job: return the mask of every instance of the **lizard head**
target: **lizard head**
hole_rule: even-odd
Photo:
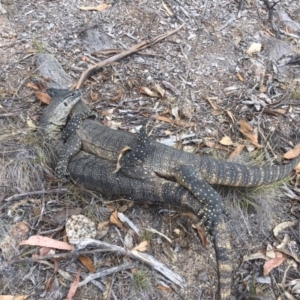
[[[49,92],[50,96],[52,96],[52,100],[48,106],[44,111],[39,123],[39,126],[45,130],[50,133],[55,131],[59,131],[66,123],[68,117],[71,111],[76,104],[81,98],[82,94],[80,90],[75,90],[71,91],[65,90],[59,90],[51,89]]]

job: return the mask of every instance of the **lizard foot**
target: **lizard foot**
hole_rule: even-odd
[[[61,181],[65,183],[70,181],[68,177],[70,176],[70,175],[66,168],[64,163],[63,162],[59,162],[55,169],[55,172],[60,179]]]

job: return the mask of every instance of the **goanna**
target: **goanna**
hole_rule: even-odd
[[[174,180],[181,184],[190,190],[204,205],[199,214],[203,219],[210,233],[214,236],[215,227],[217,226],[219,217],[224,213],[223,202],[221,196],[210,186],[215,184],[220,185],[243,187],[257,186],[277,181],[288,176],[293,169],[300,161],[300,157],[285,165],[277,166],[266,166],[262,167],[254,166],[248,166],[236,163],[221,161],[208,157],[204,157],[169,147],[148,138],[146,142],[142,140],[147,136],[141,134],[137,135],[105,127],[101,123],[90,118],[91,113],[87,107],[81,100],[75,106],[72,112],[72,118],[65,130],[64,136],[67,140],[65,150],[60,157],[57,171],[59,176],[64,179],[69,159],[81,149],[97,156],[111,162],[117,163],[118,158],[124,147],[128,147],[132,150],[125,154],[123,160],[127,155],[129,160],[135,157],[134,166],[139,165],[150,169],[161,177]],[[52,94],[59,98],[61,90],[52,90]]]
[[[119,195],[135,201],[144,202],[144,201],[161,202],[175,206],[184,205],[194,212],[203,210],[203,204],[187,189],[182,185],[170,180],[164,179],[159,176],[150,168],[139,165],[138,161],[130,158],[135,151],[140,158],[142,163],[149,154],[143,155],[140,150],[148,151],[146,147],[150,141],[146,134],[140,134],[137,142],[137,146],[133,152],[122,162],[122,168],[116,173],[116,162],[98,157],[81,151],[68,159],[67,172],[74,181],[86,188],[106,196],[115,195]],[[45,110],[40,120],[39,127],[42,134],[46,141],[45,147],[50,164],[54,169],[61,166],[61,162],[59,159],[65,155],[66,149],[70,144],[64,145],[61,134],[61,129],[65,124],[71,109],[79,101],[80,95],[79,91],[71,92],[64,90],[57,95],[55,90],[50,93],[53,97],[51,103]],[[229,252],[231,250],[227,228],[223,218],[215,225],[214,241],[218,265],[219,293],[220,299],[225,300],[231,299],[231,275],[232,271]],[[192,178],[188,177],[186,178],[188,182],[195,177],[192,173]],[[78,118],[82,120],[84,113]],[[70,149],[66,152],[69,153]]]

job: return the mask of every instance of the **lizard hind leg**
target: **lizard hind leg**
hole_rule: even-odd
[[[122,167],[128,167],[141,166],[146,158],[151,152],[151,142],[147,133],[146,124],[144,124],[140,130],[139,134],[138,134],[134,145],[130,145],[131,151],[129,151],[122,157],[121,164]]]
[[[215,232],[220,216],[225,212],[222,198],[209,184],[202,180],[200,172],[196,171],[193,166],[185,165],[175,167],[172,171],[172,175],[175,177],[176,181],[188,189],[204,206],[198,213],[199,217],[202,217],[202,224],[205,223],[207,232],[208,231],[211,235],[214,239]]]

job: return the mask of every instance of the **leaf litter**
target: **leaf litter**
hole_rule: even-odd
[[[150,116],[155,127],[154,135],[163,140],[165,136],[164,132],[169,132],[168,138],[182,136],[185,143],[197,143],[192,151],[213,151],[217,148],[224,152],[227,158],[231,150],[216,143],[224,137],[236,141],[238,133],[234,131],[236,120],[247,119],[246,124],[251,120],[251,127],[242,125],[240,144],[246,144],[246,149],[265,149],[265,141],[260,140],[259,132],[261,124],[265,125],[263,131],[276,127],[286,134],[289,128],[282,128],[278,116],[285,114],[297,128],[299,110],[291,100],[291,94],[286,94],[285,83],[289,80],[286,74],[296,74],[297,68],[288,68],[292,51],[289,38],[298,39],[299,21],[295,15],[297,3],[284,0],[274,11],[279,20],[278,27],[282,40],[257,35],[257,31],[272,32],[272,26],[257,19],[257,11],[247,2],[238,19],[231,21],[223,10],[212,2],[192,4],[186,1],[180,3],[150,3],[159,14],[157,19],[150,19],[149,14],[129,3],[124,8],[123,3],[109,7],[98,5],[98,11],[82,11],[71,5],[65,7],[63,3],[49,3],[46,8],[43,3],[40,7],[23,6],[21,1],[5,8],[19,18],[17,26],[2,32],[1,39],[1,47],[7,43],[5,39],[17,37],[16,31],[25,39],[24,46],[30,46],[26,41],[30,40],[31,29],[39,33],[40,27],[49,26],[44,32],[50,32],[33,42],[37,59],[45,54],[39,54],[45,43],[49,52],[57,54],[64,67],[54,63],[53,56],[48,56],[46,61],[52,61],[51,70],[58,68],[60,72],[50,73],[44,63],[39,69],[44,75],[41,79],[42,84],[28,84],[28,87],[40,92],[39,86],[56,87],[70,87],[79,76],[78,70],[86,70],[95,59],[88,56],[87,46],[77,40],[76,29],[82,27],[76,21],[88,16],[94,21],[101,17],[102,27],[93,30],[95,39],[104,50],[109,43],[116,48],[128,49],[137,40],[142,40],[146,33],[142,27],[130,25],[139,22],[153,24],[152,31],[176,26],[168,16],[175,14],[187,24],[183,32],[150,50],[155,55],[150,57],[143,56],[141,60],[129,59],[103,69],[100,74],[95,74],[85,85],[92,102],[98,102],[98,110],[111,112],[107,115],[106,124],[114,128],[130,130],[140,121],[140,116]],[[27,76],[25,69],[19,68],[19,75],[14,70],[6,75],[14,91],[5,86],[5,94],[25,95],[23,103],[33,98],[28,96],[31,92],[15,78]],[[192,282],[195,259],[179,261],[181,267],[188,280]],[[219,30],[213,32],[214,41],[204,34],[198,37],[197,26],[202,26],[210,33],[210,22]],[[212,291],[196,281],[192,285],[201,287],[203,298],[212,299]],[[239,242],[241,250],[247,241],[245,235],[233,234],[239,229],[232,229],[232,234]],[[251,236],[251,242],[260,245],[259,236],[267,227],[258,225],[258,236]],[[16,43],[11,53],[17,56],[23,52],[22,43]],[[260,52],[256,50],[246,57],[250,45],[255,43],[262,45]],[[50,15],[56,16],[51,24],[43,21],[45,10]],[[111,93],[109,83],[110,79],[116,85],[121,83],[116,90],[125,92]],[[244,222],[242,215],[230,222],[238,227]],[[257,9],[266,16],[268,12],[264,3],[259,3]],[[226,4],[237,14],[237,5],[234,1]],[[296,279],[289,282],[296,287],[288,293],[298,293]],[[189,299],[196,295],[187,288],[185,297]],[[268,70],[263,57],[268,58],[272,68]],[[212,99],[211,109],[205,102],[206,96]],[[66,40],[62,28],[71,29]],[[271,221],[272,206],[268,205],[267,214]],[[227,123],[221,123],[219,117],[228,116]],[[233,159],[239,159],[242,155],[232,152]],[[199,15],[210,21],[199,23]],[[238,153],[243,155],[242,145],[237,145]],[[124,105],[128,105],[126,114],[121,114]],[[30,118],[30,127],[34,127],[35,118]],[[146,88],[146,94],[139,94],[142,87]],[[149,69],[147,77],[143,78],[145,68]],[[235,49],[226,43],[226,39],[231,41]],[[39,101],[48,102],[42,97],[36,96]],[[55,5],[62,6],[60,15]],[[110,238],[110,229],[103,236]],[[32,104],[26,115],[31,116]],[[283,145],[285,152],[292,147]],[[187,109],[183,110],[183,103],[188,103]],[[239,241],[238,236],[243,236],[244,242]],[[5,109],[9,112],[11,108],[5,104]],[[8,57],[8,53],[3,53],[4,60]],[[234,259],[239,262],[241,258],[237,255]],[[152,100],[158,101],[157,106],[153,105]],[[169,236],[166,226],[163,231]],[[127,86],[125,82],[136,82]],[[157,257],[161,257],[157,246]],[[290,251],[296,261],[297,256]],[[34,13],[35,20],[30,20]],[[206,137],[208,142],[202,143]],[[232,57],[233,52],[238,58]],[[119,18],[116,23],[115,15]],[[51,43],[47,42],[51,36]],[[199,139],[200,127],[202,131]],[[230,65],[233,60],[236,64]],[[11,68],[8,63],[7,70]]]

